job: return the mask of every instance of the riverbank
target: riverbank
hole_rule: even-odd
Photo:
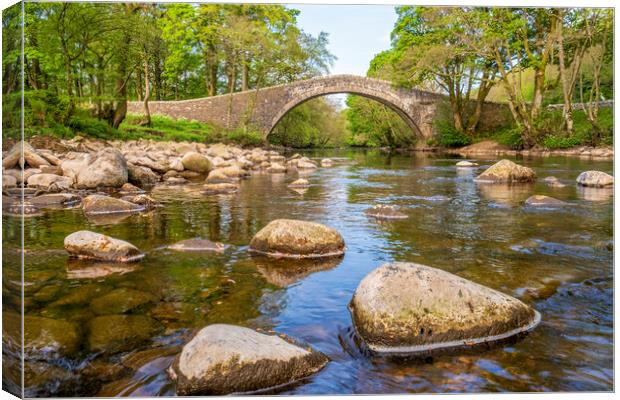
[[[502,145],[492,140],[487,140],[475,144],[453,149],[441,149],[440,151],[450,154],[460,155],[465,157],[481,155],[531,156],[572,156],[588,158],[613,159],[614,155],[614,149],[610,146],[593,147],[589,146],[581,146],[565,149],[549,149],[542,147],[535,147],[530,149],[518,150],[511,149],[510,147]]]

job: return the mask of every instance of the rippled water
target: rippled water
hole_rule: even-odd
[[[455,160],[437,155],[390,156],[378,151],[335,151],[307,154],[312,157],[328,156],[336,161],[334,168],[323,168],[306,177],[312,185],[303,195],[285,187],[299,175],[256,174],[244,182],[236,195],[203,196],[199,184],[154,188],[151,195],[165,206],[151,213],[120,219],[106,218],[89,221],[80,209],[52,210],[25,220],[25,315],[75,322],[79,330],[70,352],[47,361],[30,359],[26,363],[26,395],[102,396],[131,395],[174,395],[174,386],[165,371],[193,330],[218,321],[285,333],[308,343],[328,355],[331,361],[321,372],[280,393],[289,394],[613,390],[613,255],[610,249],[613,232],[613,192],[605,190],[578,190],[573,181],[582,170],[596,169],[612,173],[612,162],[555,157],[516,160],[535,169],[540,179],[553,174],[568,185],[564,188],[551,188],[542,183],[509,187],[476,184],[472,177],[497,159],[481,158],[479,171],[454,169]],[[541,312],[542,324],[522,340],[499,348],[432,357],[422,362],[371,357],[361,352],[353,335],[347,305],[360,280],[372,269],[392,260],[417,262],[437,267],[520,298]],[[342,233],[348,249],[343,259],[328,262],[280,261],[248,255],[247,246],[253,234],[275,218],[296,218],[328,224]],[[98,265],[101,277],[90,277],[92,265],[70,259],[63,249],[63,237],[80,229],[88,229],[132,242],[147,254],[143,261],[134,265]],[[19,219],[3,215],[4,257],[3,293],[5,322],[19,310]],[[232,245],[223,255],[178,253],[163,247],[196,236]],[[573,203],[571,207],[553,211],[533,211],[521,205],[532,194],[546,194]],[[378,203],[399,206],[410,218],[386,223],[367,218],[363,210]],[[10,378],[20,380],[10,353],[14,348],[6,344],[3,353],[5,373],[4,388],[11,388]],[[146,316],[127,333],[126,319],[97,320],[97,314],[120,314]],[[5,340],[19,330],[5,331]]]

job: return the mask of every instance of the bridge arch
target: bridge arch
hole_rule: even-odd
[[[320,77],[296,83],[287,91],[286,99],[271,118],[265,130],[268,137],[281,119],[294,108],[310,100],[315,98],[333,94],[353,94],[374,100],[388,107],[400,116],[418,137],[422,138],[423,134],[415,120],[415,116],[410,113],[412,105],[407,103],[408,97],[401,94],[397,89],[393,89],[389,83],[384,81],[368,78],[349,75],[338,75],[334,76]]]

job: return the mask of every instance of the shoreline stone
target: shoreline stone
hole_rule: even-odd
[[[250,394],[294,383],[319,371],[327,364],[329,358],[308,346],[302,347],[289,338],[260,333],[248,328],[224,324],[214,324],[201,329],[184,347],[168,371],[170,376],[177,384],[176,389],[177,395],[221,395],[235,393]]]
[[[301,258],[314,258],[338,256],[344,254],[345,244],[341,235],[334,229],[318,223],[298,220],[278,219],[272,221],[258,232],[252,239],[250,243],[250,251],[276,257]]]
[[[446,348],[454,348],[498,341],[532,330],[539,322],[540,316],[535,310],[513,297],[462,278],[442,270],[418,264],[397,262],[385,264],[371,272],[362,280],[355,292],[349,306],[356,332],[373,352],[399,355],[412,354]]]

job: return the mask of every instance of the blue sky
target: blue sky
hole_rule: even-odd
[[[338,57],[331,70],[331,74],[352,74],[365,76],[371,60],[378,53],[390,47],[390,34],[396,20],[396,15],[393,5],[324,5],[290,4],[289,7],[301,10],[297,23],[303,30],[316,36],[321,30],[329,33],[329,51]]]

